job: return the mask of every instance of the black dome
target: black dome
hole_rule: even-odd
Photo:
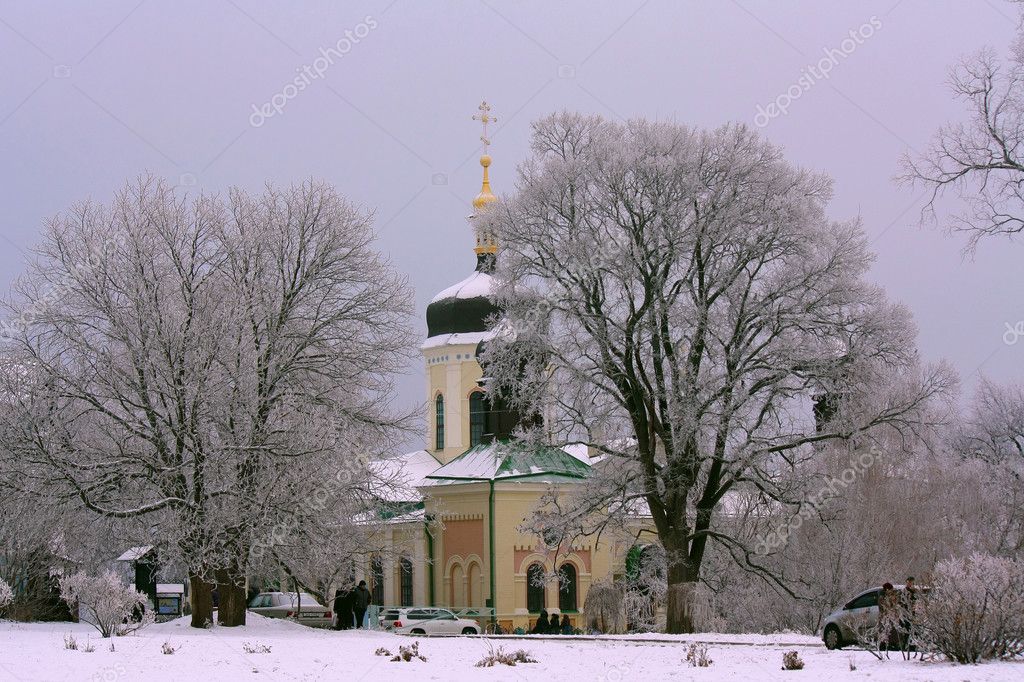
[[[498,307],[489,299],[485,297],[461,298],[452,297],[436,301],[428,305],[426,313],[428,329],[428,337],[457,333],[487,332],[487,320],[499,311]]]
[[[427,307],[426,314],[428,330],[428,337],[458,333],[475,333],[487,331],[487,320],[498,313],[499,309],[490,298],[492,282],[493,256],[482,253],[478,258],[477,267],[469,277],[439,293]]]

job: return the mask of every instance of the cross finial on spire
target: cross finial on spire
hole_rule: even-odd
[[[484,99],[478,107],[480,113],[473,116],[473,120],[481,121],[483,131],[480,139],[484,146],[484,153],[486,156],[490,142],[488,135],[488,124],[499,120],[495,117],[490,115],[491,106]]]

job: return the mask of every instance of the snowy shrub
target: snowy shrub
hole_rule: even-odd
[[[584,607],[587,626],[590,630],[608,634],[620,633],[625,631],[623,592],[621,588],[608,581],[601,581],[593,584],[588,592]]]
[[[161,646],[161,652],[165,655],[173,655],[180,648],[180,644],[178,647],[171,645],[169,641],[165,641]]]
[[[399,653],[390,659],[393,662],[398,662],[400,661],[409,662],[414,659],[426,662],[427,658],[419,653],[418,642],[414,642],[412,645],[404,646],[405,645],[399,647]]]
[[[708,649],[707,645],[699,643],[694,643],[689,646],[687,653],[686,660],[691,667],[708,667],[714,662],[708,656]]]
[[[855,642],[857,647],[871,654],[877,659],[881,660],[883,658],[881,652],[881,642],[884,641],[881,635],[880,621],[872,621],[866,614],[862,614],[848,621],[849,628],[854,632]]]
[[[61,598],[74,608],[77,603],[81,620],[94,626],[105,639],[113,635],[120,636],[135,631],[153,622],[153,614],[145,610],[146,596],[123,584],[114,572],[109,571],[97,576],[91,576],[81,571],[72,575],[60,579]]]
[[[492,649],[489,654],[475,664],[475,667],[492,667],[498,664],[502,664],[510,666],[514,666],[518,663],[537,663],[538,661],[532,658],[531,654],[523,649],[519,649],[510,653],[505,651],[504,648],[499,646],[497,650]]]
[[[78,650],[78,644],[76,639],[72,633],[68,633],[64,635],[64,650]]]
[[[919,599],[914,616],[916,634],[922,648],[960,663],[974,663],[988,659],[1010,658],[1024,654],[1024,559],[1013,560],[982,554],[975,554],[970,557],[946,560],[936,566],[932,593]]]
[[[665,551],[659,545],[650,545],[638,553],[632,564],[627,566],[627,577],[622,581],[623,589],[623,605],[626,613],[627,627],[630,631],[649,632],[658,630],[658,608],[667,603],[667,563]]]
[[[384,647],[380,647],[374,651],[374,656],[383,656],[390,657],[393,655],[390,650]]]
[[[8,583],[4,580],[0,578],[0,614],[2,614],[7,607],[14,601],[14,594],[12,589]]]
[[[243,645],[243,650],[248,654],[267,654],[271,653],[271,646],[259,643],[253,644],[246,642]]]
[[[797,651],[793,650],[785,653],[783,656],[783,670],[802,670],[804,667],[804,662]]]
[[[83,652],[90,653],[95,651],[95,645],[92,644],[90,639],[87,637],[87,642],[81,649]]]

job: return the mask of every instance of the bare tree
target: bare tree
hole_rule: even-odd
[[[298,506],[309,492],[298,475],[337,469],[357,456],[344,436],[358,426],[389,434],[403,422],[389,411],[391,374],[403,364],[410,338],[405,321],[411,309],[407,286],[373,250],[369,216],[339,198],[329,187],[312,183],[281,192],[270,187],[260,198],[233,191],[227,204],[214,197],[180,198],[162,182],[145,179],[119,193],[110,207],[85,203],[50,221],[37,261],[19,284],[10,312],[24,324],[6,348],[8,361],[20,371],[8,373],[7,393],[16,404],[9,423],[16,459],[41,469],[74,494],[87,509],[108,518],[143,518],[161,543],[174,549],[187,567],[193,594],[193,626],[202,626],[211,619],[210,583],[221,584],[220,622],[244,623],[245,603],[242,587],[253,543],[261,540],[281,515]]]
[[[721,544],[734,559],[771,578],[748,539],[721,521],[724,501],[744,491],[772,503],[798,504],[805,489],[790,475],[825,442],[867,437],[879,427],[914,428],[920,406],[954,382],[946,368],[918,369],[910,315],[862,278],[871,260],[858,222],[832,222],[824,212],[832,190],[827,177],[794,168],[750,130],[732,125],[707,133],[672,124],[637,121],[621,125],[598,118],[562,113],[534,123],[533,156],[521,168],[517,195],[485,216],[480,228],[492,230],[503,247],[498,259],[499,297],[506,319],[483,359],[493,389],[525,414],[544,414],[545,424],[533,437],[585,443],[605,456],[565,524],[595,534],[630,513],[648,513],[666,552],[669,632],[692,631],[695,590],[709,540]],[[828,416],[815,428],[813,400],[828,396]]]
[[[990,236],[1014,236],[1024,231],[1024,96],[1024,36],[1020,36],[1008,59],[1000,59],[990,47],[964,59],[950,71],[949,85],[954,96],[965,104],[968,110],[967,121],[943,125],[935,135],[927,150],[921,155],[905,154],[901,164],[900,181],[912,186],[919,185],[931,190],[922,216],[934,220],[937,202],[947,190],[953,190],[968,205],[964,211],[949,218],[949,229],[968,235],[968,249],[974,249],[980,239]]]
[[[986,526],[985,542],[978,545],[979,551],[1017,557],[1024,548],[1024,385],[1000,385],[984,378],[978,386],[971,409],[952,437],[952,449],[958,454],[981,465],[983,485],[974,510],[979,511],[986,505],[985,513],[980,515]]]

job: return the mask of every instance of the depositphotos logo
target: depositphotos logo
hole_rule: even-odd
[[[252,105],[252,112],[249,118],[250,125],[256,128],[261,127],[269,118],[282,113],[287,103],[296,97],[316,80],[323,78],[331,66],[346,55],[374,29],[380,25],[371,15],[367,15],[364,20],[352,29],[346,29],[343,37],[332,46],[319,48],[319,55],[313,62],[295,70],[300,73],[261,106]]]

